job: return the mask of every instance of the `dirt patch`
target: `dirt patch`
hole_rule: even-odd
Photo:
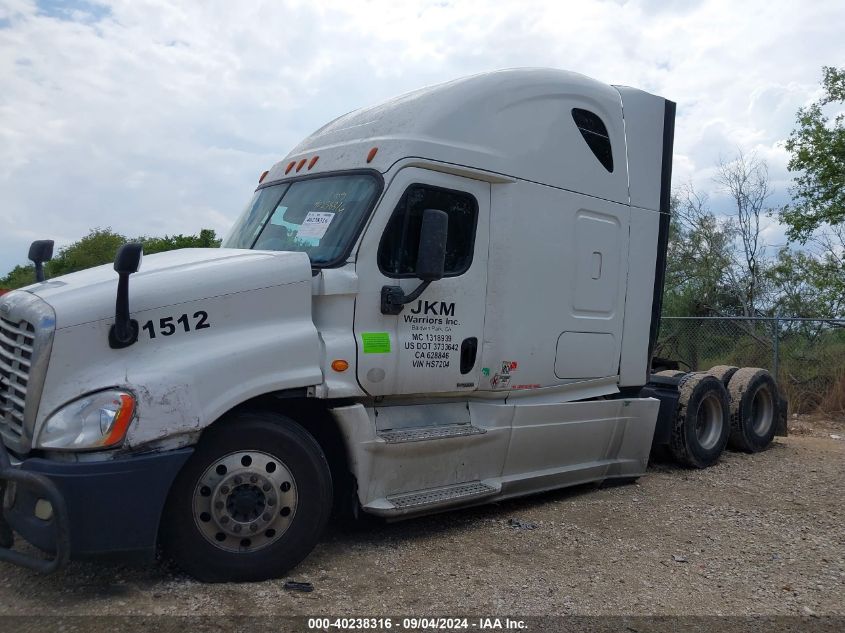
[[[845,415],[835,416],[820,414],[811,414],[809,415],[792,415],[788,421],[790,434],[798,436],[827,437],[833,439],[845,438]]]
[[[845,504],[842,491],[845,480],[845,441],[844,420],[791,418],[792,436],[776,439],[770,450],[754,455],[727,452],[717,466],[697,472],[657,463],[636,484],[603,488],[585,487],[399,523],[331,528],[315,551],[288,579],[313,583],[314,592],[285,591],[284,579],[250,584],[203,585],[159,565],[139,568],[75,563],[59,574],[45,578],[7,565],[0,566],[0,613],[44,615],[101,614],[296,615],[609,614],[769,614],[845,614]]]

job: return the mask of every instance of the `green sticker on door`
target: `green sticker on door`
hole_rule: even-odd
[[[363,354],[385,354],[391,352],[390,340],[390,336],[388,332],[363,332],[361,336],[363,344]]]

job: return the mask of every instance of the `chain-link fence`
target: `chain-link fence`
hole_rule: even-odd
[[[716,365],[755,366],[767,369],[776,376],[783,395],[790,401],[790,412],[800,413],[845,411],[845,320],[781,318],[662,317],[655,356],[678,361],[684,370],[706,370]]]

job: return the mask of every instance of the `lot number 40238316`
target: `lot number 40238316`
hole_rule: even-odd
[[[171,316],[160,318],[157,324],[150,320],[143,324],[142,329],[148,332],[150,338],[153,339],[159,334],[166,336],[173,335],[180,327],[185,332],[189,332],[208,328],[212,326],[208,321],[208,313],[202,309],[193,314],[192,320],[187,313],[177,317]]]

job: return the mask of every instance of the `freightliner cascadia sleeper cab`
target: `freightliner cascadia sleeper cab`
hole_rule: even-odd
[[[580,75],[556,70],[524,69],[481,74],[420,90],[340,117],[313,133],[268,171],[220,249],[183,249],[142,258],[139,245],[125,245],[113,264],[43,281],[0,297],[0,477],[4,486],[1,559],[48,572],[75,558],[112,554],[152,557],[159,544],[185,571],[205,580],[251,580],[279,576],[302,560],[314,546],[334,507],[396,519],[595,481],[642,476],[654,445],[692,468],[714,464],[727,444],[753,453],[770,443],[783,409],[775,384],[765,370],[724,368],[702,373],[651,372],[665,266],[675,103],[636,89],[606,85]],[[39,559],[13,548],[14,532],[47,553]]]

